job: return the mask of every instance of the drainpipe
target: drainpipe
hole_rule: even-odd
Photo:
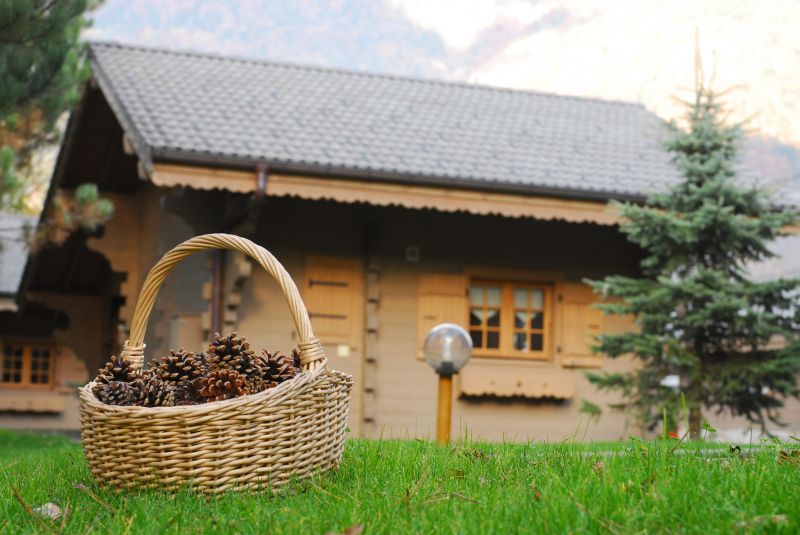
[[[213,254],[212,290],[211,309],[211,331],[222,333],[222,329],[224,321],[224,305],[225,301],[224,290],[226,254],[227,250],[215,250]],[[260,164],[256,166],[256,189],[255,196],[257,201],[263,199],[266,195],[268,168],[266,164]],[[261,202],[257,202],[251,205],[251,209],[259,210],[261,206]],[[227,228],[223,231],[231,230]]]
[[[256,198],[260,199],[266,196],[266,188],[267,184],[268,168],[266,164],[260,164],[256,166],[257,176],[257,181]]]

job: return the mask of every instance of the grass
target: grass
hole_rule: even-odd
[[[548,445],[480,444],[464,443],[444,449],[423,441],[349,440],[340,470],[304,483],[294,483],[276,496],[228,494],[214,499],[183,493],[136,492],[117,494],[99,489],[91,480],[79,446],[63,438],[32,436],[0,431],[0,533],[341,533],[362,525],[365,533],[486,533],[649,532],[724,533],[736,532],[795,533],[800,529],[800,502],[795,495],[800,486],[800,467],[791,445],[770,444],[758,450],[700,452],[699,446],[635,440],[610,446],[567,444]],[[69,512],[55,521],[43,520],[27,512],[20,500],[31,508],[53,501]]]

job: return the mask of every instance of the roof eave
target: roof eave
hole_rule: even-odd
[[[191,152],[167,148],[150,148],[149,153],[154,163],[180,164],[238,170],[249,170],[261,165],[266,165],[270,172],[377,182],[423,186],[459,188],[478,191],[524,195],[533,195],[557,198],[590,201],[606,201],[613,200],[635,202],[642,202],[646,199],[645,195],[593,190],[584,190],[490,181],[431,175],[419,175],[379,170],[331,166],[244,157],[234,157],[223,155]]]

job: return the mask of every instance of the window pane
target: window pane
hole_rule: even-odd
[[[487,348],[495,349],[499,347],[499,332],[487,332]]]
[[[479,348],[483,347],[483,336],[482,331],[478,330],[471,330],[470,333],[472,339],[473,347],[475,348]]]
[[[530,293],[528,289],[518,288],[514,288],[514,304],[515,308],[520,308],[527,309],[529,305],[529,297]]]
[[[501,291],[499,287],[488,287],[487,290],[488,294],[488,298],[487,305],[494,307],[499,307],[501,300]]]
[[[519,311],[515,311],[514,320],[514,324],[515,328],[520,329],[525,328],[527,321],[528,316],[527,312]]]
[[[532,329],[543,329],[543,316],[544,316],[543,312],[534,312],[531,316],[531,321],[530,325]]]
[[[471,286],[469,290],[469,294],[470,304],[475,305],[482,306],[484,302],[484,297],[485,291],[484,287],[480,286]]]
[[[515,333],[514,338],[514,350],[527,350],[527,335],[524,333]]]
[[[20,359],[16,359],[14,362],[13,368],[16,369],[21,369],[22,367],[22,360]]]
[[[543,334],[531,334],[531,351],[543,351]]]
[[[483,311],[482,309],[470,309],[470,325],[475,325],[479,326],[482,325]]]
[[[31,353],[31,365],[30,382],[33,384],[49,384],[50,352],[49,348],[32,348]]]
[[[15,373],[14,372],[12,381],[16,383],[22,382],[21,381],[21,373]]]
[[[544,309],[544,292],[541,290],[532,290],[532,300],[531,307],[534,309]]]
[[[493,326],[495,327],[500,325],[500,310],[494,309],[488,311],[487,324],[489,326]]]

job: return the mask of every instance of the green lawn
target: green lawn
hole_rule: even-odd
[[[751,451],[744,445],[742,455],[725,450],[701,453],[694,447],[636,441],[611,446],[462,444],[446,449],[422,441],[348,441],[341,470],[310,482],[293,485],[277,496],[231,494],[216,498],[152,492],[112,493],[97,488],[90,478],[79,446],[62,438],[0,433],[0,533],[35,532],[92,533],[341,533],[354,526],[364,525],[364,533],[465,533],[665,532],[716,533],[746,532],[789,533],[800,531],[800,469],[791,444]],[[36,520],[20,501],[32,508],[53,501],[69,512],[59,520]]]

